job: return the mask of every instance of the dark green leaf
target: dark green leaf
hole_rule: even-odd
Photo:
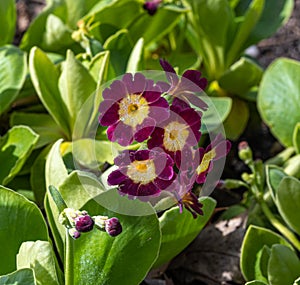
[[[283,169],[274,165],[267,165],[266,168],[266,177],[268,188],[270,192],[274,202],[275,204],[277,201],[277,195],[278,187],[283,178],[287,176],[287,175],[283,170]]]
[[[300,271],[300,262],[295,252],[288,247],[283,245],[276,244],[272,246],[271,251],[268,267],[268,277],[270,285],[274,285],[293,284],[294,280],[299,277]]]
[[[9,43],[11,43],[13,39],[15,34],[16,20],[16,12],[15,1],[13,0],[7,0],[3,1],[0,1],[0,28],[1,26],[0,33],[0,46]]]

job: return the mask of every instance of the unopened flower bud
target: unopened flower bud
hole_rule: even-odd
[[[150,16],[151,14],[151,16],[155,14],[158,8],[158,7],[162,1],[163,0],[153,0],[151,1],[146,1],[143,6],[143,8],[147,11]]]
[[[241,176],[242,180],[249,184],[250,184],[252,183],[254,178],[253,174],[243,173]]]
[[[106,220],[110,219],[106,216],[97,215],[99,216],[95,216],[93,217],[95,224],[96,227],[101,230],[105,230],[105,224]]]
[[[240,142],[238,147],[239,151],[238,154],[241,160],[242,160],[247,164],[253,160],[252,151],[251,149],[246,141],[241,141],[243,142]]]
[[[107,219],[105,222],[105,229],[108,234],[113,237],[117,236],[118,235],[122,232],[122,227],[118,219],[119,218],[114,217],[113,218]]]
[[[94,220],[88,215],[82,215],[75,218],[75,227],[77,231],[82,232],[88,232],[92,230],[94,225]]]
[[[81,235],[81,233],[74,228],[72,228],[68,230],[69,235],[74,239],[78,239]]]

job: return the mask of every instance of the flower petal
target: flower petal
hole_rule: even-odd
[[[128,94],[134,94],[141,93],[145,90],[146,82],[145,76],[140,73],[133,74],[129,73],[126,73],[122,78],[122,80],[125,84]]]
[[[110,173],[107,179],[108,184],[111,185],[118,185],[120,184],[127,179],[127,177],[123,172],[118,169]]]
[[[149,118],[146,118],[143,123],[137,126],[137,128],[134,137],[137,142],[142,142],[149,138],[149,137],[152,133],[154,130],[156,123],[153,119]]]
[[[149,117],[153,118],[156,122],[161,122],[165,120],[169,117],[170,114],[169,109],[169,105],[167,101],[163,98],[161,97],[156,101],[150,104],[149,107],[150,112],[149,113]]]
[[[186,70],[182,75],[183,77],[188,79],[198,86],[199,88],[203,90],[206,88],[207,84],[208,83],[206,78],[201,78],[201,72],[196,70]],[[190,87],[192,89],[188,89],[188,90],[196,92],[199,92],[199,89],[191,84]]]
[[[119,119],[119,115],[118,113],[119,109],[119,104],[111,100],[104,100],[100,105],[99,110],[101,114],[100,113],[99,119],[99,123],[103,126],[109,126],[115,124]]]
[[[123,122],[119,122],[111,126],[107,129],[107,135],[109,140],[113,142],[117,142],[122,146],[127,146],[131,144],[133,140],[133,131],[131,127],[122,123]]]
[[[167,61],[162,59],[160,59],[160,64],[163,69],[166,73],[167,80],[171,83],[171,87],[175,87],[178,84],[179,80],[177,75],[174,69],[171,64]]]
[[[123,98],[127,95],[127,91],[125,87],[123,82],[120,80],[117,80],[113,81],[109,88],[107,88],[103,91],[102,95],[105,101],[106,100],[111,100],[118,101]]]
[[[140,184],[137,191],[139,197],[142,196],[155,196],[159,195],[161,191],[156,185],[151,182],[147,184]]]

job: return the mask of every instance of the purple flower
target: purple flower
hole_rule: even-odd
[[[162,151],[148,150],[139,150],[137,151],[123,151],[119,156],[115,158],[115,163],[119,168],[111,173],[108,177],[108,183],[111,185],[118,185],[121,194],[128,194],[129,197],[133,197],[146,198],[152,196],[159,196],[161,191],[167,188],[175,178],[175,175],[173,169],[174,162],[170,156]]]
[[[183,159],[182,154],[183,150],[188,151],[190,147],[197,145],[201,135],[200,131],[201,123],[201,113],[196,111],[183,101],[177,98],[175,98],[172,103],[170,117],[159,125],[155,129],[151,136],[151,138],[148,142],[148,146],[151,150],[156,147],[160,147],[174,159],[178,168],[179,167]]]
[[[75,227],[78,232],[88,232],[92,230],[94,225],[94,220],[88,215],[82,215],[75,218]]]
[[[153,0],[151,1],[146,1],[143,6],[143,8],[147,11],[150,16],[151,14],[151,16],[155,14],[158,8],[158,7],[162,1],[163,0]]]
[[[197,218],[198,215],[203,215],[203,209],[202,211],[203,204],[199,202],[199,201],[196,195],[192,192],[192,188],[195,181],[195,174],[189,175],[187,172],[183,171],[185,172],[180,172],[177,177],[177,178],[172,185],[173,187],[173,193],[177,201],[180,211],[180,213],[182,213],[184,208],[190,212],[193,216],[193,218]]]
[[[194,93],[201,92],[206,88],[207,84],[207,79],[202,77],[201,76],[201,72],[196,70],[186,70],[180,78],[176,73],[174,69],[168,61],[160,59],[160,64],[165,72],[166,72],[166,76],[170,84],[170,88],[164,91],[170,94],[183,100],[189,104],[192,104],[204,110],[208,108],[207,104]]]
[[[99,121],[101,125],[108,126],[107,135],[110,141],[117,142],[121,145],[126,146],[130,145],[134,139],[139,142],[142,142],[148,138],[152,133],[157,122],[165,120],[169,117],[169,105],[167,101],[161,97],[162,91],[160,86],[154,84],[154,82],[145,78],[142,74],[136,73],[135,75],[129,74],[125,74],[122,78],[122,80],[116,80],[107,88],[103,91],[103,100],[99,108],[100,114]]]
[[[231,147],[231,143],[227,140],[224,139],[221,134],[220,134],[215,137],[215,139],[208,146],[206,149],[202,148],[199,148],[200,159],[200,163],[197,168],[196,171],[197,175],[196,182],[200,184],[205,182],[207,173],[208,173],[212,170],[214,161],[216,161],[221,158],[227,155]]]
[[[105,222],[105,229],[106,231],[110,236],[114,237],[118,235],[122,232],[122,226],[118,219],[119,218],[114,217],[113,218],[107,219]]]

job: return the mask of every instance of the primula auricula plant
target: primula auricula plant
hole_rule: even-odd
[[[199,141],[201,137],[201,124],[203,112],[207,110],[208,106],[201,95],[207,84],[206,79],[201,77],[201,72],[194,70],[186,70],[181,78],[176,73],[173,67],[166,60],[160,60],[161,65],[165,72],[168,82],[157,81],[147,78],[142,73],[126,74],[120,79],[113,81],[110,86],[103,91],[103,100],[100,105],[100,112],[99,121],[102,126],[107,126],[107,136],[110,141],[116,142],[122,146],[131,148],[123,151],[115,158],[114,163],[118,168],[109,174],[107,181],[109,185],[118,187],[119,193],[133,199],[137,198],[143,201],[148,201],[154,197],[159,197],[164,191],[174,196],[182,212],[184,207],[191,212],[194,218],[203,214],[200,203],[192,190],[195,183],[204,184],[208,173],[212,170],[214,162],[227,155],[230,148],[230,142],[224,139],[221,134],[215,135],[210,145],[205,149],[199,146]]]

